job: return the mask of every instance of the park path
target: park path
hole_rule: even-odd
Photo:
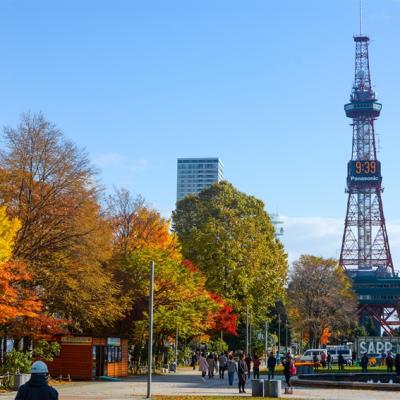
[[[60,394],[60,400],[120,400],[135,399],[139,400],[145,397],[147,385],[146,377],[131,377],[118,382],[75,382],[56,387]],[[157,395],[216,396],[239,396],[236,384],[232,387],[228,386],[227,379],[221,380],[216,377],[212,380],[208,380],[204,383],[200,378],[199,372],[186,369],[174,374],[153,376],[153,394]],[[316,400],[395,400],[399,400],[400,396],[398,392],[369,391],[361,390],[352,390],[309,388],[296,387],[294,395],[283,395],[284,398],[290,398]],[[16,392],[0,395],[0,400],[14,400]],[[240,396],[249,397],[252,389],[248,386],[247,393]]]

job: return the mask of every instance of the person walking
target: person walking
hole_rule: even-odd
[[[387,371],[388,373],[392,373],[393,372],[393,368],[394,360],[392,355],[389,351],[386,357],[386,361]]]
[[[273,352],[270,352],[270,354],[267,361],[268,375],[268,380],[272,379],[270,378],[274,379],[275,369],[277,362],[276,357],[275,357]]]
[[[396,372],[397,377],[399,377],[400,375],[400,353],[397,353],[394,361]]]
[[[208,371],[208,375],[209,379],[213,379],[214,377],[215,364],[215,360],[213,354],[210,353],[207,357]]]
[[[196,367],[197,357],[196,352],[193,351],[191,355],[191,365],[193,369],[194,371]]]
[[[226,355],[223,353],[221,353],[219,357],[219,375],[220,379],[224,379],[224,375],[227,365],[227,360],[228,362]]]
[[[290,357],[286,357],[282,362],[282,364],[284,368],[284,374],[286,383],[288,387],[291,387],[290,379],[292,374],[292,371],[293,363]]]
[[[59,400],[58,393],[53,387],[48,385],[48,367],[43,361],[37,361],[32,364],[31,371],[31,377],[29,381],[21,386],[18,390],[15,400]]]
[[[249,352],[244,360],[247,366],[247,370],[248,376],[250,376],[251,366],[252,358]]]
[[[338,359],[339,370],[344,370],[344,366],[345,362],[344,358],[342,354],[339,354]]]
[[[231,354],[229,354],[227,362],[228,380],[229,385],[232,386],[233,386],[235,372],[238,372],[237,366],[235,360],[234,362],[233,355]]]
[[[200,357],[199,358],[199,371],[201,371],[202,377],[203,382],[205,382],[205,377],[209,368],[209,366],[204,353],[201,353]]]
[[[239,383],[238,382],[239,389],[239,393],[245,393],[245,385],[248,372],[248,368],[246,363],[244,359],[244,355],[240,353],[237,370]]]
[[[332,356],[328,351],[327,358],[327,364],[328,370],[331,370],[332,368],[332,364],[333,360]]]
[[[327,355],[326,355],[325,351],[322,351],[321,354],[321,365],[323,369],[326,368]]]
[[[215,373],[218,373],[218,359],[217,354],[213,353],[214,361]]]
[[[253,357],[253,378],[256,379],[260,379],[260,366],[261,362],[257,354],[256,353]]]
[[[364,353],[360,361],[360,364],[362,368],[362,372],[367,372],[368,368],[368,364],[369,360],[367,355],[368,354]]]

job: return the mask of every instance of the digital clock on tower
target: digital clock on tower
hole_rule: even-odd
[[[348,163],[348,180],[349,184],[364,185],[376,184],[381,182],[381,166],[379,161],[375,160],[353,160]]]

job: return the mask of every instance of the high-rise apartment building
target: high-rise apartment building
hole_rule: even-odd
[[[215,183],[223,180],[223,165],[219,158],[179,158],[177,161],[177,202],[189,194],[197,194],[205,188],[210,186]]]

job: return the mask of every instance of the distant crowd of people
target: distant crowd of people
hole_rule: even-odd
[[[219,373],[219,378],[224,380],[227,371],[229,385],[233,387],[235,375],[237,375],[239,393],[245,393],[245,387],[247,379],[251,377],[251,371],[253,374],[253,379],[260,379],[260,368],[261,360],[257,354],[251,355],[249,354],[239,353],[236,361],[232,352],[222,352],[219,356],[215,353],[206,353],[193,352],[191,356],[191,366],[195,371],[197,363],[201,374],[201,379],[205,382],[207,374],[209,379],[214,379],[214,374]],[[286,384],[291,388],[290,377],[296,374],[296,369],[292,355],[288,352],[282,362]],[[268,357],[267,362],[268,376],[268,380],[275,378],[275,370],[277,363],[277,358],[272,351]]]
[[[400,353],[396,354],[394,358],[391,352],[386,353],[388,354],[383,354],[382,357],[387,368],[387,372],[389,373],[393,373],[395,368],[396,375],[400,377]],[[360,361],[360,364],[362,368],[362,372],[368,372],[368,368],[370,363],[370,359],[366,353],[364,353]]]

